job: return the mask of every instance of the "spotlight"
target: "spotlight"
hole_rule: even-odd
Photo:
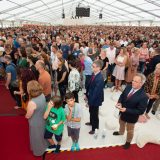
[[[62,19],[65,19],[65,15],[66,14],[62,13]]]
[[[99,14],[99,19],[102,19],[102,13]]]

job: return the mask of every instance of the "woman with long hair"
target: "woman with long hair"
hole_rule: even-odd
[[[58,61],[57,77],[57,82],[60,93],[62,100],[64,100],[64,97],[66,93],[67,83],[67,75],[68,73],[64,63],[64,59],[63,58],[59,58]]]
[[[125,76],[125,67],[127,60],[127,55],[125,53],[126,49],[125,48],[121,48],[120,51],[119,55],[116,57],[115,62],[116,65],[113,72],[113,76],[115,76],[115,88],[113,89],[116,89],[117,92],[119,90],[122,91],[121,86],[122,80],[124,80]]]

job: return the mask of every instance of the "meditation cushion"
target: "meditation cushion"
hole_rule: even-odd
[[[154,131],[153,132],[149,131],[151,132],[146,131],[144,132],[139,132],[139,134],[137,136],[136,143],[139,148],[143,148],[147,143],[151,143],[158,144],[160,145],[160,135],[158,131],[158,133]]]

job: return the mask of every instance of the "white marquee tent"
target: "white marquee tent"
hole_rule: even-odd
[[[33,24],[61,25],[95,24],[114,25],[137,25],[160,26],[160,0],[0,0],[0,27],[16,26],[21,25],[26,23]],[[75,15],[75,11],[77,6],[86,7],[90,7],[90,17],[77,19],[73,18]],[[102,19],[99,19],[99,14],[102,13],[103,17]],[[62,19],[62,13],[66,14],[65,15],[65,19]]]

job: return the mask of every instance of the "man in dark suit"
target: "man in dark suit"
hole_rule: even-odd
[[[99,106],[101,106],[103,101],[104,101],[104,90],[103,92],[104,84],[104,80],[100,70],[101,70],[102,66],[102,61],[100,60],[96,60],[98,61],[94,61],[92,65],[93,71],[94,74],[93,74],[87,89],[86,95],[88,99],[89,110],[90,114],[90,122],[86,123],[86,125],[90,125],[92,126],[92,130],[88,133],[90,134],[94,134],[95,133],[95,129],[98,129],[99,127]]]
[[[138,121],[139,115],[142,115],[145,111],[147,106],[148,98],[142,86],[145,82],[146,79],[144,75],[139,73],[137,73],[134,77],[132,83],[132,85],[128,85],[125,89],[120,96],[120,97],[116,106],[119,110],[120,112],[120,116],[119,121],[120,127],[119,131],[114,132],[113,135],[123,135],[125,131],[125,126],[127,130],[127,137],[126,142],[123,146],[124,149],[128,149],[133,138],[134,130],[135,123]]]

